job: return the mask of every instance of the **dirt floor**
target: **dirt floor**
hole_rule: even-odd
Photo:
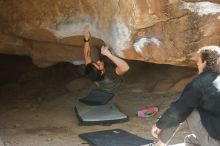
[[[89,144],[78,137],[79,134],[87,132],[110,129],[119,128],[130,132],[141,137],[149,139],[153,139],[150,133],[151,128],[155,121],[163,112],[168,107],[170,102],[178,97],[183,87],[195,74],[197,70],[190,68],[177,67],[166,65],[161,65],[130,61],[129,62],[131,70],[124,76],[124,80],[118,93],[110,102],[115,104],[119,107],[121,111],[129,116],[129,121],[124,123],[115,124],[107,126],[79,126],[78,121],[72,108],[77,104],[79,98],[83,97],[88,94],[91,89],[95,88],[94,84],[83,77],[83,71],[81,66],[77,66],[67,63],[61,63],[49,68],[43,69],[38,68],[32,64],[30,59],[25,57],[11,56],[6,56],[0,55],[0,136],[5,146],[88,146]],[[136,116],[136,111],[147,106],[159,106],[159,112],[156,116],[148,118],[140,118]],[[189,133],[186,123],[183,126],[173,139],[172,143],[183,142],[183,138]]]

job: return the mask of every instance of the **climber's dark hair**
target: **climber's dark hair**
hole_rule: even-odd
[[[87,77],[91,80],[94,81],[98,81],[102,79],[103,77],[100,70],[98,70],[92,63],[88,63],[90,64],[87,64],[84,71],[86,76]]]

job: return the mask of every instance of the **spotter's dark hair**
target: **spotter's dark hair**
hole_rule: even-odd
[[[213,50],[203,50],[199,52],[201,53],[200,54],[202,62],[206,61],[206,66],[204,70],[205,71],[210,71],[215,72],[220,74],[220,55],[217,51]]]

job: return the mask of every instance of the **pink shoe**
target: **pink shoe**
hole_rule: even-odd
[[[137,114],[137,116],[142,118],[149,117],[156,115],[156,114],[158,111],[158,107],[149,107],[138,111]]]

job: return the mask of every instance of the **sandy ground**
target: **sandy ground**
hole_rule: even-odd
[[[150,133],[151,128],[155,121],[166,109],[171,101],[176,99],[180,95],[180,91],[183,87],[192,77],[196,73],[195,69],[177,67],[166,65],[160,65],[129,61],[131,69],[124,77],[124,81],[116,96],[110,102],[116,104],[122,112],[129,116],[129,121],[124,123],[115,124],[107,126],[96,125],[94,126],[79,126],[78,121],[72,108],[77,104],[79,98],[85,96],[94,87],[93,83],[83,78],[81,67],[77,67],[67,63],[59,64],[46,69],[40,69],[32,65],[30,59],[10,56],[0,56],[0,82],[0,136],[5,146],[88,146],[89,144],[78,137],[79,134],[87,132],[110,129],[119,128],[130,132],[144,138],[153,139]],[[140,118],[136,116],[136,111],[147,106],[159,106],[159,112],[156,116],[148,118]],[[176,143],[183,142],[183,138],[189,133],[186,123],[183,126],[173,139],[172,144]]]

